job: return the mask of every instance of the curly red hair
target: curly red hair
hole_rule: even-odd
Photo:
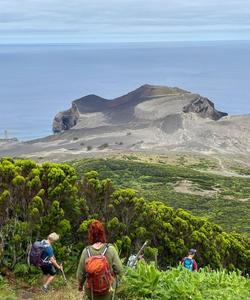
[[[89,226],[88,233],[88,240],[91,245],[98,242],[105,243],[106,243],[106,235],[104,226],[100,221],[96,220],[94,222],[93,220]]]

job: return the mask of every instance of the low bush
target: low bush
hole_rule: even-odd
[[[124,277],[120,289],[119,294],[122,299],[131,300],[144,300],[148,299],[161,300],[186,300],[190,299],[195,300],[200,300],[204,299],[209,300],[227,300],[231,299],[240,300],[250,299],[250,279],[242,276],[236,272],[227,273],[225,270],[217,271],[211,271],[203,269],[198,272],[191,272],[180,267],[171,269],[167,271],[159,271],[152,265],[147,265],[142,263],[137,266],[137,269],[128,269],[128,276]]]

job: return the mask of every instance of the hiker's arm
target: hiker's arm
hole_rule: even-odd
[[[50,259],[50,261],[57,269],[61,270],[62,269],[61,265],[58,264],[54,256],[53,255]]]
[[[183,266],[184,264],[184,259],[183,257],[179,263]]]
[[[196,261],[194,259],[193,270],[194,271],[198,271],[198,266]]]
[[[76,276],[79,284],[79,289],[81,292],[83,288],[83,284],[85,280],[86,275],[85,270],[85,264],[86,254],[86,250],[84,249],[81,255],[79,262]]]
[[[112,246],[113,258],[112,268],[115,274],[118,275],[122,273],[123,271],[123,266],[118,254],[116,250],[112,245],[111,248]]]

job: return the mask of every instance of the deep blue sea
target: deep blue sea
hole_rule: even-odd
[[[129,44],[71,44],[37,45],[0,45],[0,137],[3,137],[4,130],[8,130],[9,136],[16,137],[21,140],[26,140],[51,134],[52,122],[56,113],[70,107],[72,100],[88,94],[94,93],[106,98],[113,98],[126,93],[146,83],[180,87],[190,91],[199,93],[215,102],[217,108],[232,114],[243,114],[250,113],[250,41],[234,42],[185,42]]]

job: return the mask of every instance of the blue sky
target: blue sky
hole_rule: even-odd
[[[80,42],[142,42],[146,41],[207,40],[250,40],[250,0],[244,0],[87,0],[0,0],[0,43],[13,43]]]

